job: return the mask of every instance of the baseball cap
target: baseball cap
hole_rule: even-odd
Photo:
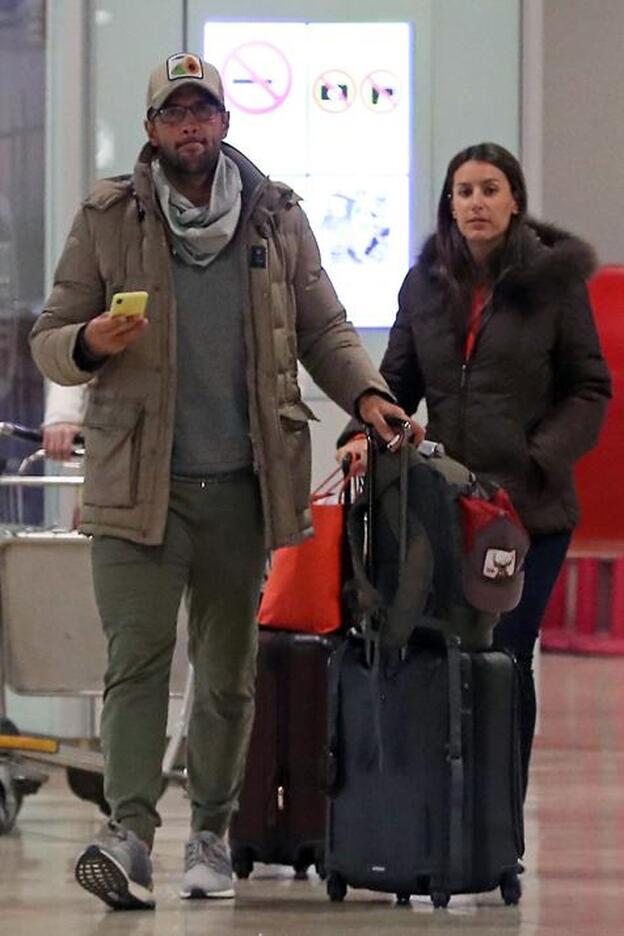
[[[181,52],[170,56],[153,70],[149,79],[146,102],[148,112],[160,108],[171,94],[178,88],[185,85],[194,85],[206,91],[220,104],[224,107],[224,93],[222,81],[218,71],[215,66],[205,61],[193,53]]]
[[[460,498],[464,531],[464,554],[462,558],[462,581],[465,597],[469,603],[479,610],[497,613],[509,611],[516,607],[521,598],[524,582],[524,563],[530,544],[529,536],[504,490],[499,488],[491,498],[467,497]]]

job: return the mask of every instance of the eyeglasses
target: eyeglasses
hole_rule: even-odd
[[[152,112],[152,119],[158,117],[164,124],[173,125],[181,124],[185,119],[187,112],[190,112],[195,119],[200,122],[211,122],[215,120],[219,114],[224,112],[225,108],[207,101],[201,101],[189,106],[177,105],[166,105]]]

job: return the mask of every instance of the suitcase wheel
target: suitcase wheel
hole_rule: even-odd
[[[236,850],[232,857],[232,864],[234,873],[239,880],[244,880],[248,879],[253,870],[254,864],[252,852],[247,849]]]
[[[397,906],[410,906],[410,902],[411,894],[406,892],[398,892],[396,895]]]
[[[450,899],[450,891],[440,889],[432,890],[430,897],[432,904],[435,909],[443,909],[448,906]]]
[[[340,902],[344,900],[347,892],[347,886],[343,878],[337,874],[331,874],[327,879],[326,886],[329,899],[333,902]]]
[[[513,872],[506,872],[501,879],[500,884],[500,889],[503,900],[507,906],[513,906],[518,904],[520,900],[522,892],[521,885],[517,874],[514,870]]]
[[[312,853],[306,850],[296,856],[293,865],[296,880],[307,880],[308,875],[307,872],[309,867],[313,862],[314,857]]]

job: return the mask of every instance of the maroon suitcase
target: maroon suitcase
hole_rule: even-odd
[[[326,812],[324,788],[327,733],[327,665],[329,655],[338,638],[262,629],[259,636],[260,641],[255,720],[239,808],[229,829],[234,869],[239,878],[248,878],[255,862],[292,865],[298,875],[305,876],[308,867],[313,864],[322,876]]]

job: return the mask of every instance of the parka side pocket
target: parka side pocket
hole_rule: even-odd
[[[309,420],[316,420],[314,413],[302,400],[280,406],[279,411],[279,417],[284,448],[284,454],[289,468],[295,509],[299,512],[307,510],[309,506],[311,467],[311,457]]]
[[[141,402],[119,399],[106,401],[95,398],[90,401],[85,420],[85,433],[86,463],[83,499],[85,505],[104,507],[131,507],[135,505],[140,455],[140,444],[144,410]]]

